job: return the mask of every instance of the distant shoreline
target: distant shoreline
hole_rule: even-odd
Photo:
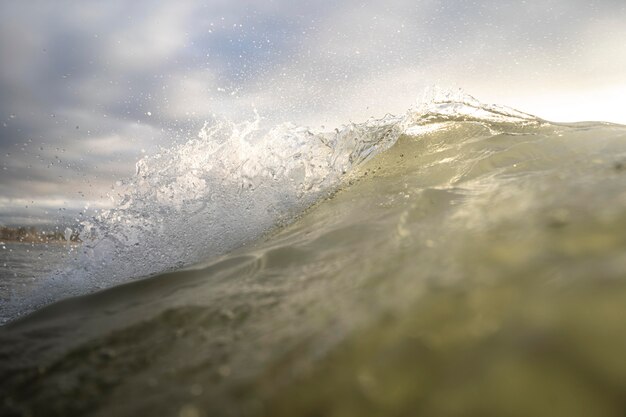
[[[39,230],[35,227],[12,227],[0,226],[0,242],[13,243],[30,243],[34,244],[61,243],[65,244],[68,243],[76,244],[81,242],[77,231],[72,231],[71,229],[66,233],[59,230]]]

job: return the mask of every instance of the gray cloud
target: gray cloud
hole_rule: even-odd
[[[142,155],[194,136],[201,124],[215,112],[235,119],[249,118],[254,105],[269,122],[293,121],[297,123],[330,125],[405,110],[426,86],[462,87],[483,100],[502,102],[550,118],[600,118],[626,123],[622,110],[626,105],[626,26],[626,6],[622,0],[530,0],[526,2],[487,0],[365,2],[361,1],[238,1],[217,0],[170,2],[145,1],[71,2],[2,2],[0,12],[0,223],[29,218],[39,221],[50,215],[53,205],[65,201],[73,207],[106,204],[115,181],[133,174],[135,160]]]

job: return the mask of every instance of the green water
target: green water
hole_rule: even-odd
[[[404,136],[390,149],[361,166],[338,192],[308,210],[297,221],[272,233],[265,240],[210,263],[58,303],[0,329],[0,415],[184,416],[624,416],[626,408],[626,127],[598,124],[523,126],[458,121],[419,137]]]

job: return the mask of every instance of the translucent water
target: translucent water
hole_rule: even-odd
[[[625,334],[626,262],[626,127],[599,123],[557,125],[505,108],[482,106],[469,100],[442,100],[400,117],[349,128],[355,140],[340,153],[335,142],[321,160],[345,162],[328,163],[322,171],[291,165],[277,189],[255,181],[245,196],[271,196],[261,204],[250,202],[255,212],[275,201],[291,202],[267,217],[268,230],[236,212],[237,227],[250,232],[224,246],[225,254],[208,256],[189,267],[58,303],[0,329],[0,412],[7,415],[318,416],[442,415],[501,416],[623,416],[626,389]],[[169,179],[179,210],[166,199],[162,206],[188,214],[187,224],[171,222],[172,231],[195,230],[165,238],[161,251],[171,245],[174,259],[191,240],[217,226],[197,221],[184,196],[215,181],[198,175],[179,184],[174,164],[165,164],[176,176],[150,174],[160,166],[151,159],[141,164],[127,204],[104,216],[95,228],[128,234],[115,248],[130,246],[153,231],[151,211],[143,228],[124,229],[121,224],[135,225],[144,204],[159,202],[159,184],[141,188],[141,181]],[[107,262],[112,271],[135,267],[121,255]],[[244,167],[224,181],[242,185]],[[290,198],[272,200],[284,185]],[[311,135],[315,149],[325,149],[319,136]],[[289,224],[271,224],[289,212]],[[246,199],[235,197],[231,213]],[[127,221],[108,223],[115,213]],[[214,164],[231,164],[225,154]],[[252,164],[255,174],[266,168]],[[247,239],[263,234],[255,243]],[[244,241],[251,243],[230,251]]]

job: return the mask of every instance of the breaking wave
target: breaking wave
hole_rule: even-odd
[[[502,106],[486,105],[463,93],[436,92],[403,115],[371,119],[363,123],[354,123],[329,131],[319,131],[287,123],[269,128],[263,127],[263,119],[257,113],[254,120],[242,123],[221,119],[205,124],[196,137],[185,143],[144,158],[137,163],[135,176],[120,184],[115,208],[103,211],[82,224],[81,238],[83,242],[72,264],[63,272],[54,274],[28,302],[18,301],[19,309],[33,309],[69,295],[77,295],[116,285],[130,280],[211,260],[258,239],[269,231],[292,220],[315,202],[337,190],[355,167],[389,148],[403,135],[415,136],[449,127],[457,122],[475,122],[494,130],[501,126],[522,128],[547,123],[539,118]]]

